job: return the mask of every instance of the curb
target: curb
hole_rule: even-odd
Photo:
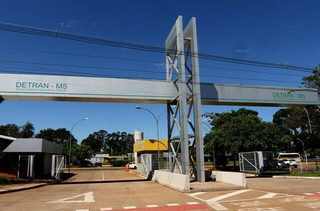
[[[311,177],[297,176],[273,176],[273,178],[279,178],[294,179],[316,179],[314,180],[320,179],[320,177]]]
[[[56,180],[48,183],[44,183],[36,184],[25,187],[10,188],[8,189],[0,190],[0,194],[4,194],[13,192],[17,192],[20,191],[33,189],[41,187],[48,185],[54,184],[58,182],[60,182],[60,180]]]
[[[238,190],[248,189],[248,187],[238,186],[240,187],[230,187],[216,188],[200,189],[192,189],[188,192],[190,193],[201,192],[207,192],[222,191]]]

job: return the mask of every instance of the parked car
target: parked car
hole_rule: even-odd
[[[84,161],[80,161],[81,168],[82,167],[93,167],[96,165],[91,162],[92,161],[86,160],[82,160]]]
[[[279,160],[277,163],[277,168],[286,168],[287,166],[287,164],[283,161],[285,160]]]
[[[136,165],[135,161],[132,161],[128,163],[129,168],[132,169],[137,169],[137,165]]]
[[[296,169],[298,166],[297,161],[293,159],[290,159],[289,161],[289,165],[292,166],[294,166]]]

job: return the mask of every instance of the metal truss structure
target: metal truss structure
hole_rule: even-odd
[[[172,81],[178,92],[178,94],[175,99],[168,103],[168,139],[170,143],[170,149],[174,157],[173,163],[170,167],[170,171],[173,172],[177,164],[180,173],[189,175],[189,166],[190,162],[193,169],[194,175],[198,181],[205,182],[203,144],[202,131],[200,82],[199,71],[199,63],[197,55],[198,51],[196,29],[196,19],[193,17],[183,32],[182,16],[179,16],[166,41],[166,57],[167,79],[168,81]],[[171,141],[173,136],[173,132],[176,127],[180,135],[180,140],[175,148]],[[197,165],[194,164],[194,152],[196,152],[196,161]],[[189,137],[194,138],[190,147]],[[190,127],[192,133],[190,136],[188,133]],[[178,156],[181,156],[181,161],[179,160]]]

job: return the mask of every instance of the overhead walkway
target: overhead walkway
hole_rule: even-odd
[[[50,101],[67,101],[90,102],[106,102],[129,103],[151,103],[166,104],[171,101],[173,101],[178,94],[176,89],[173,83],[168,81],[110,78],[81,77],[71,76],[30,75],[29,75],[0,74],[0,99],[7,100],[27,100]],[[201,83],[201,100],[203,105],[241,105],[264,106],[295,106],[316,105],[320,104],[317,89],[282,87],[254,86],[205,83]]]

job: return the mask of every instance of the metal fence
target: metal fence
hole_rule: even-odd
[[[255,151],[253,152],[243,152],[239,153],[239,165],[240,171],[247,172],[253,172],[262,173],[267,170],[272,170],[273,163],[273,159],[272,152]]]
[[[62,169],[66,167],[66,156],[60,155],[52,155],[52,161],[51,178],[54,179],[60,179],[60,174],[61,176]]]

